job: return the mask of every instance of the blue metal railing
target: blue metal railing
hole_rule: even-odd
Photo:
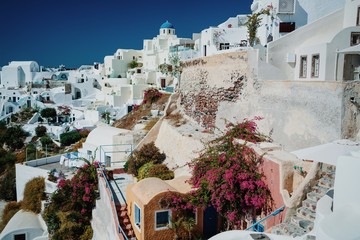
[[[102,171],[102,175],[106,184],[106,188],[109,188],[111,192],[111,196],[112,204],[116,212],[117,218],[118,220],[119,221],[119,218],[116,208],[116,206],[114,200],[116,196],[114,196],[115,194],[111,186],[111,185],[107,179],[107,177],[104,170],[100,170]],[[120,222],[119,222],[118,222],[118,233],[121,233],[123,236],[125,240],[130,240],[127,237],[126,233],[124,231],[120,225]]]
[[[257,231],[259,229],[260,223],[266,220],[271,217],[275,216],[282,212],[285,208],[285,205],[283,205],[283,206],[279,208],[267,216],[260,220],[255,223],[246,229],[246,230],[250,230],[252,229],[253,231]]]

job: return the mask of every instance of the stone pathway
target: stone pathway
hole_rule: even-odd
[[[287,221],[273,227],[272,232],[273,234],[284,235],[295,237],[304,235],[312,230],[314,226],[314,222],[316,214],[316,204],[319,199],[323,197],[330,188],[333,188],[335,176],[335,167],[330,165],[324,165],[321,171],[321,177],[318,181],[317,185],[313,187],[311,191],[306,195],[306,199],[302,202],[302,206],[297,209],[295,214]]]

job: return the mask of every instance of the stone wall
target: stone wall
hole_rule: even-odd
[[[316,145],[345,137],[354,138],[360,138],[359,133],[360,124],[359,113],[360,97],[359,83],[348,83],[329,81],[259,81],[253,73],[253,68],[250,64],[248,59],[253,57],[246,52],[237,52],[206,57],[184,63],[180,88],[182,109],[185,114],[205,127],[223,130],[225,126],[225,119],[233,122],[256,116],[262,116],[266,118],[259,123],[260,130],[266,134],[270,134],[274,141],[280,143],[288,150],[294,150]]]
[[[231,54],[223,54],[185,62],[183,65],[184,71],[181,77],[181,104],[185,113],[203,126],[210,128],[214,127],[217,112],[220,102],[234,102],[238,99],[247,80],[246,76],[244,74],[246,73],[245,69],[247,65],[247,57],[245,53],[233,53]]]

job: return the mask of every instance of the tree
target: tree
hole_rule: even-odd
[[[47,128],[44,126],[39,125],[39,127],[38,125],[35,129],[35,132],[37,137],[41,137],[45,136],[46,132],[47,132]]]
[[[262,9],[262,10],[256,13],[251,14],[253,15],[248,15],[247,17],[248,19],[246,23],[247,28],[249,37],[249,42],[250,46],[254,46],[255,44],[257,32],[257,29],[260,27],[262,19],[261,16],[262,15],[264,14],[269,15],[270,11],[269,9]]]
[[[9,148],[13,150],[22,148],[24,145],[24,138],[29,134],[23,130],[19,125],[15,125],[17,126],[10,127],[6,129],[5,133],[3,133],[1,137],[0,142],[4,142]]]
[[[77,131],[73,131],[65,133],[64,133],[60,135],[60,142],[62,146],[68,146],[80,140],[81,138],[81,134]]]
[[[246,120],[237,124],[227,124],[227,132],[222,136],[210,142],[200,156],[191,162],[192,174],[190,181],[195,190],[184,197],[179,196],[175,196],[172,202],[175,203],[174,208],[182,209],[191,208],[191,206],[202,207],[212,206],[227,220],[227,229],[233,228],[240,225],[242,220],[247,216],[256,217],[260,212],[268,213],[271,209],[272,200],[269,189],[264,181],[264,174],[257,169],[262,160],[246,142],[270,141],[270,138],[263,135],[258,132],[256,124],[254,120]],[[242,139],[246,141],[243,145],[234,143],[234,139]],[[257,116],[255,119],[260,120]]]
[[[56,119],[57,114],[55,109],[53,108],[44,108],[46,109],[42,109],[40,113],[41,115],[41,117],[48,119],[48,122],[49,120],[54,121],[55,117]]]

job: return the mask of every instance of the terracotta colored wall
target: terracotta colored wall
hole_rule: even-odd
[[[155,239],[168,240],[174,240],[174,235],[173,231],[169,229],[155,230],[155,212],[161,210],[168,210],[166,209],[162,209],[159,205],[159,200],[164,197],[168,196],[171,193],[167,192],[164,192],[157,195],[147,204],[145,205],[135,196],[132,193],[128,187],[126,194],[127,198],[128,210],[128,214],[136,236],[137,240],[151,240]],[[140,232],[134,223],[134,201],[138,205],[141,210],[141,227]],[[197,224],[194,228],[194,230],[201,233],[203,229],[203,214],[200,208],[197,215]],[[173,217],[175,213],[171,212]]]
[[[270,160],[266,159],[266,155],[263,159],[263,163],[260,168],[264,173],[266,178],[265,181],[270,190],[274,203],[273,210],[275,210],[279,208],[284,205],[284,202],[282,196],[280,192],[280,168],[279,164]],[[275,216],[270,218],[263,223],[261,223],[265,226],[265,230],[273,226],[282,222],[285,217],[285,211],[283,211],[283,212]]]

